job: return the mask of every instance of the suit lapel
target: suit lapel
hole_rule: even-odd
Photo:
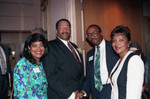
[[[78,49],[77,51],[78,47],[76,45],[71,42],[70,42],[76,50],[81,60],[82,65],[83,63],[83,59],[82,55],[79,51]]]
[[[109,75],[110,73],[112,68],[111,65],[112,64],[110,60],[108,60],[112,58],[110,58],[112,54],[110,51],[111,48],[109,47],[111,46],[105,39],[106,45],[105,44],[106,48],[106,64],[108,71]]]
[[[84,76],[84,62],[83,62],[83,56],[82,56],[82,53],[79,52],[78,47],[74,43],[70,42],[77,52],[81,60],[81,65],[76,67],[80,67],[79,69],[81,70],[81,68],[82,68],[82,72]],[[82,64],[82,67],[81,67]],[[79,64],[78,64],[79,65]]]
[[[64,53],[71,58],[73,58],[74,57],[72,53],[71,52],[67,47],[60,39],[56,38],[57,42],[57,44]]]
[[[56,38],[57,44],[60,48],[66,55],[66,56],[70,57],[68,59],[68,61],[73,62],[76,60],[73,54],[72,53],[64,43],[58,38]],[[81,69],[81,67],[79,66],[75,66],[75,68],[79,68],[80,71]],[[74,47],[75,48],[77,48],[77,46],[75,46],[75,45],[71,43]],[[81,60],[83,59],[81,58],[80,56]],[[77,61],[76,62],[78,65]],[[80,54],[79,53],[79,55],[80,55]],[[82,61],[82,63],[83,63],[83,62]],[[82,65],[82,67],[83,67],[83,66]]]
[[[111,71],[114,66],[119,58],[118,57],[113,50],[111,43],[112,42],[106,41],[106,65],[109,73],[109,75]]]
[[[94,74],[94,62],[95,56],[94,58],[95,52],[95,47],[91,50],[92,51],[87,54],[89,54],[88,57],[88,61],[87,59],[88,63],[88,64],[91,69],[92,74]],[[93,76],[92,75],[92,77],[93,77]]]

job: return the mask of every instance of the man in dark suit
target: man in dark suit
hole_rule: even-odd
[[[56,24],[56,35],[57,35],[56,39],[49,42],[49,46],[50,50],[48,54],[43,60],[43,64],[46,74],[48,82],[48,98],[51,99],[74,99],[76,95],[76,94],[80,89],[82,85],[84,73],[83,59],[81,53],[77,50],[78,48],[76,45],[69,41],[71,33],[71,26],[70,22],[66,19],[60,19]],[[72,48],[71,49],[69,48],[70,44]],[[72,50],[75,52],[73,55]],[[78,58],[78,59],[76,58],[77,56]],[[75,54],[76,54],[76,56],[74,55]],[[69,42],[69,46],[68,44]]]
[[[89,43],[93,46],[94,46],[94,48],[90,50],[87,54],[87,63],[86,72],[86,76],[84,80],[84,83],[82,87],[82,91],[78,93],[77,98],[78,99],[84,96],[90,97],[89,96],[91,91],[92,95],[92,99],[110,99],[111,89],[110,83],[109,80],[109,75],[113,67],[119,58],[118,57],[115,53],[112,48],[111,42],[107,41],[103,39],[103,34],[100,27],[97,25],[91,25],[87,28],[86,35],[87,39]],[[98,82],[98,85],[100,85],[99,89],[96,89],[95,84],[95,80],[94,78],[96,73],[95,70],[95,66],[96,54],[98,51],[98,50],[100,51],[99,60],[99,65],[100,69],[98,75],[100,75],[100,82]]]
[[[8,99],[8,95],[9,81],[11,79],[9,79],[11,71],[9,59],[10,52],[9,48],[4,45],[0,44],[0,99]]]

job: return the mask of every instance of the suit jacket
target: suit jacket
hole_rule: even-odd
[[[6,79],[4,80],[4,79],[2,79],[2,72],[1,72],[1,68],[0,68],[0,93],[4,92],[4,90],[8,90],[7,88],[8,88],[8,73],[11,73],[10,62],[9,60],[10,51],[9,48],[3,45],[0,45],[1,46],[5,54],[6,57],[6,62],[7,62],[7,74],[6,74]],[[6,83],[3,86],[2,83],[5,81]],[[5,80],[6,80],[6,81]],[[1,95],[1,94],[0,95]]]
[[[82,91],[83,89],[87,94],[88,97],[91,91],[92,95],[92,99],[110,99],[111,89],[111,88],[110,84],[106,85],[103,85],[103,88],[101,92],[100,92],[95,88],[94,79],[94,58],[92,59],[90,59],[91,55],[93,58],[95,53],[95,48],[91,49],[87,54],[87,64],[86,73],[86,77],[84,79],[84,83],[82,87]],[[106,61],[107,69],[110,75],[110,73],[113,67],[119,58],[116,54],[112,48],[111,42],[107,41],[106,42]]]
[[[56,38],[55,40],[49,42],[49,46],[50,50],[48,54],[43,60],[43,65],[47,76],[48,84],[48,98],[51,99],[65,99],[69,98],[73,91],[80,90],[80,89],[82,85],[84,73],[83,59],[81,54],[79,53],[81,61],[82,61],[82,70],[81,67],[77,62],[75,58],[71,52],[66,46],[60,39]],[[77,47],[75,44],[71,43],[74,47],[74,48],[78,48]]]

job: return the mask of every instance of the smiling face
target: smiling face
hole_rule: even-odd
[[[58,25],[58,27],[56,31],[56,35],[60,38],[67,41],[70,39],[71,32],[71,28],[68,22],[66,21],[60,21]]]
[[[92,35],[88,37],[88,41],[94,45],[97,46],[100,44],[103,39],[102,32],[98,32],[101,31],[95,26],[91,27],[87,30],[87,31],[86,35],[89,36],[87,35]]]
[[[114,34],[112,41],[112,46],[116,53],[119,54],[120,58],[123,58],[128,51],[129,50],[129,46],[131,42],[129,41],[128,40],[126,36],[121,33],[118,33]]]
[[[45,49],[43,43],[44,42],[39,41],[35,42],[32,42],[30,47],[29,45],[28,48],[31,52],[32,55],[34,59],[36,59],[37,62],[39,62],[41,57],[43,56]]]

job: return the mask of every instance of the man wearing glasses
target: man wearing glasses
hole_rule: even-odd
[[[77,50],[77,46],[73,43],[69,41],[71,33],[71,26],[70,22],[66,19],[61,19],[57,21],[56,26],[56,34],[57,36],[55,40],[49,42],[49,46],[50,50],[48,54],[44,60],[43,58],[43,63],[47,78],[48,82],[48,99],[75,99],[76,93],[77,95],[78,90],[80,90],[83,83],[84,73],[83,59],[81,53]]]
[[[113,67],[117,61],[118,60],[118,56],[115,53],[112,48],[111,42],[107,41],[103,39],[103,33],[98,25],[90,25],[87,29],[86,33],[86,37],[90,45],[91,44],[94,48],[90,50],[87,54],[86,75],[84,81],[84,83],[82,87],[82,91],[79,92],[77,96],[77,99],[81,98],[84,96],[90,97],[89,96],[91,91],[92,95],[92,99],[110,99],[111,89],[110,83],[108,79],[109,79],[109,75]]]

